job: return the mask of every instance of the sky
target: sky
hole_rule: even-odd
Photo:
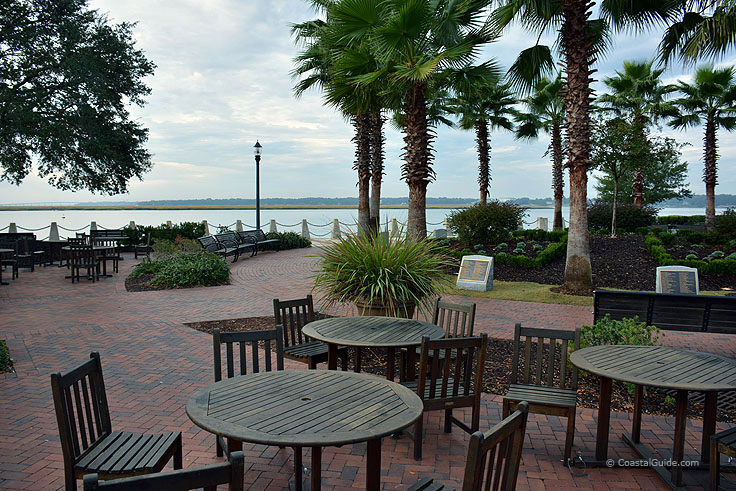
[[[297,51],[289,26],[316,17],[305,0],[90,0],[89,6],[107,15],[111,23],[138,22],[133,32],[136,44],[157,66],[155,74],[145,80],[152,90],[144,107],[131,106],[131,115],[150,130],[147,147],[153,155],[153,169],[140,180],[131,180],[128,193],[110,197],[83,191],[59,191],[32,174],[19,186],[0,181],[0,203],[89,202],[255,197],[255,165],[252,148],[257,139],[263,146],[260,174],[261,197],[336,197],[357,196],[352,126],[337,111],[325,105],[317,89],[297,99],[293,96],[292,60]],[[491,197],[552,197],[551,161],[545,153],[549,141],[544,135],[536,142],[517,141],[506,131],[491,133]],[[437,178],[428,188],[429,197],[477,197],[477,158],[473,132],[439,127],[434,147]],[[661,34],[657,29],[644,34],[618,33],[608,54],[597,63],[595,76],[599,81],[622,69],[623,61],[652,59]],[[702,127],[681,131],[664,128],[661,133],[692,145],[683,149],[683,159],[689,163],[690,189],[696,194],[704,194],[702,175]],[[400,179],[402,133],[388,128],[386,136],[386,170],[381,195],[398,198],[409,194],[406,183]],[[494,57],[503,67],[511,66],[519,51],[532,45],[536,38],[519,27],[508,30],[498,41],[485,47],[478,63]],[[736,194],[736,135],[720,131],[719,193]],[[675,65],[664,74],[666,84],[689,79],[693,69]],[[729,53],[718,65],[736,65],[736,55]],[[594,197],[595,175],[589,185],[589,197]],[[603,84],[594,84],[599,94]]]

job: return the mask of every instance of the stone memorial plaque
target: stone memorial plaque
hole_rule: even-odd
[[[684,266],[662,266],[656,268],[656,293],[663,293],[688,294],[699,294],[698,269]]]
[[[461,266],[456,283],[456,287],[460,289],[479,291],[488,291],[493,289],[493,258],[488,256],[476,255],[467,255],[462,258]]]

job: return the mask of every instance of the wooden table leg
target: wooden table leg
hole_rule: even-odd
[[[677,486],[682,486],[682,468],[681,464],[684,459],[684,451],[687,414],[688,390],[678,390],[676,398],[675,425],[675,429],[673,455],[673,466],[671,469],[672,482]]]
[[[380,488],[381,460],[381,438],[376,438],[367,441],[367,452],[366,475],[366,491],[378,491]]]
[[[406,353],[406,371],[405,375],[407,381],[414,381],[416,378],[416,348],[413,346],[408,346]]]
[[[601,462],[607,460],[607,453],[609,437],[610,419],[610,410],[612,386],[612,381],[610,378],[600,377],[600,397],[598,413],[597,435],[596,440],[596,460]]]
[[[361,348],[357,346],[353,349],[355,350],[354,365],[354,372],[356,373],[360,373],[361,369]]]
[[[242,451],[242,442],[240,441],[229,438],[227,439],[228,453],[231,453],[237,451]]]
[[[708,465],[710,461],[710,437],[715,433],[716,427],[717,391],[705,392],[705,397],[704,414],[701,447],[701,465]]]
[[[302,491],[303,487],[303,472],[302,451],[302,447],[293,447],[294,455],[294,491]]]
[[[387,374],[386,376],[388,380],[393,381],[395,374],[395,350],[392,346],[387,349],[387,371],[386,369]]]
[[[321,491],[321,453],[322,447],[316,446],[312,448],[312,463],[311,486],[311,491]]]
[[[328,343],[328,370],[337,370],[338,346],[333,343]]]
[[[641,423],[642,414],[643,394],[643,385],[635,385],[634,404],[634,410],[632,424],[632,441],[635,443],[640,443]]]

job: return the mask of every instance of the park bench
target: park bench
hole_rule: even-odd
[[[254,244],[254,251],[252,255],[256,255],[260,251],[264,250],[268,248],[278,251],[280,250],[280,239],[276,238],[274,239],[268,239],[263,231],[259,229],[254,230],[240,231],[237,233],[242,244]]]
[[[197,240],[205,251],[226,257],[232,255],[234,256],[233,262],[237,261],[239,254],[239,250],[237,247],[233,248],[228,248],[223,245],[212,235],[200,237]]]
[[[124,231],[119,229],[98,229],[94,230],[90,230],[90,236],[94,238],[100,238],[115,237],[113,238],[125,237]]]
[[[594,295],[594,323],[608,314],[615,320],[637,316],[639,320],[649,325],[654,325],[663,330],[736,334],[736,297],[682,294],[670,294],[647,292],[636,292],[605,290],[595,290]]]
[[[216,240],[223,246],[228,249],[232,248],[236,248],[238,252],[238,257],[246,252],[251,251],[251,256],[255,254],[255,245],[251,243],[240,243],[238,236],[234,231],[229,231],[221,233],[215,235]]]

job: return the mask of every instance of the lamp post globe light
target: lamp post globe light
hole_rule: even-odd
[[[260,230],[260,202],[259,179],[259,166],[261,158],[262,151],[262,147],[258,140],[254,146],[254,151],[256,166],[256,229]]]

